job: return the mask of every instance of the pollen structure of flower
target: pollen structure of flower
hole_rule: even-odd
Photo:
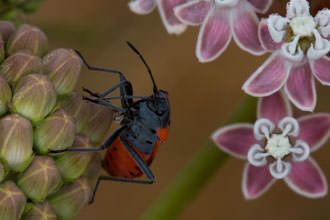
[[[291,107],[285,95],[280,91],[268,96],[259,99],[257,114],[258,120],[253,124],[243,123],[226,126],[217,130],[211,137],[220,149],[238,158],[247,160],[243,175],[242,187],[245,198],[249,199],[253,199],[263,194],[277,179],[284,179],[288,186],[294,191],[306,197],[315,198],[321,197],[327,194],[327,184],[325,176],[315,161],[311,158],[310,154],[318,149],[328,140],[330,133],[330,114],[326,113],[317,113],[308,115],[295,119],[292,115]]]
[[[259,25],[259,36],[262,46],[272,54],[268,60],[247,80],[243,86],[243,90],[247,93],[253,96],[260,97],[271,95],[283,87],[285,92],[292,103],[301,110],[308,111],[313,111],[315,107],[317,99],[314,78],[316,78],[321,84],[330,86],[330,58],[328,55],[330,51],[330,9],[324,9],[318,12],[314,18],[310,13],[308,0],[291,0],[287,6],[286,18],[274,13],[267,18],[262,20]]]

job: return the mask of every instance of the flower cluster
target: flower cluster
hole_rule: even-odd
[[[153,8],[157,6],[168,32],[178,34],[184,31],[187,26],[196,26],[201,25],[196,46],[196,56],[200,62],[209,62],[214,60],[225,51],[232,38],[240,48],[254,55],[261,55],[268,52],[272,55],[250,77],[244,84],[242,88],[247,94],[259,98],[258,119],[254,124],[239,124],[227,126],[216,131],[212,137],[220,149],[236,157],[248,160],[243,176],[243,192],[246,198],[251,199],[257,197],[267,190],[277,179],[284,179],[288,186],[301,195],[314,198],[324,196],[327,192],[327,184],[324,175],[310,155],[314,151],[320,147],[329,138],[330,122],[330,117],[328,113],[308,115],[297,119],[293,117],[289,100],[302,111],[314,111],[317,102],[315,84],[315,78],[323,85],[330,86],[330,9],[322,9],[313,17],[310,12],[310,6],[307,0],[291,0],[287,3],[286,16],[282,17],[278,14],[272,14],[260,21],[257,15],[266,13],[273,1],[269,0],[132,0],[129,4],[132,10],[141,14],[149,13]]]
[[[96,153],[71,152],[60,154],[51,154],[50,150],[61,150],[69,147],[90,148],[100,143],[112,123],[112,112],[109,108],[83,101],[81,94],[74,91],[82,66],[82,61],[73,50],[61,48],[48,52],[48,43],[47,36],[37,27],[25,24],[17,28],[13,23],[6,21],[0,21],[0,174],[0,219],[31,219],[35,220],[50,219],[69,219],[74,217],[89,201],[91,194],[91,184],[101,167],[100,155]]]

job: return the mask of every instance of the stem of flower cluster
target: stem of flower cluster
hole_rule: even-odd
[[[229,155],[219,150],[212,141],[208,141],[206,145],[202,147],[202,150],[191,160],[187,166],[174,180],[147,211],[140,218],[140,220],[167,220],[176,218],[184,209],[198,194],[211,179],[211,178],[224,164]],[[257,98],[246,97],[242,102],[234,114],[230,118],[227,123],[228,124],[240,122],[254,122],[256,118],[256,108]]]

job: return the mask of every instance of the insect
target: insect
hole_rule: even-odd
[[[120,82],[116,85],[100,94],[95,93],[87,89],[83,89],[93,98],[85,98],[88,100],[101,105],[107,106],[118,112],[122,117],[120,125],[105,141],[99,148],[71,148],[51,152],[56,153],[67,151],[93,152],[100,151],[107,149],[103,162],[103,167],[110,176],[100,176],[96,183],[90,203],[93,203],[100,182],[109,180],[114,181],[149,184],[155,182],[155,178],[149,167],[157,153],[160,143],[166,141],[170,122],[170,106],[167,92],[163,90],[159,90],[156,84],[150,68],[141,54],[131,43],[127,42],[128,46],[136,53],[144,64],[152,81],[153,87],[153,94],[150,96],[133,96],[133,89],[131,84],[120,71],[91,66],[87,62],[80,52],[76,51],[88,69],[118,74],[120,77]],[[120,89],[120,96],[116,97],[107,97],[118,88]],[[119,99],[121,102],[121,107],[113,104],[109,101]],[[141,180],[135,178],[142,176],[144,173],[148,180]]]

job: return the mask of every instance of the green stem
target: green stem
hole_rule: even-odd
[[[228,157],[226,153],[220,151],[212,141],[208,141],[208,142],[189,164],[175,179],[154,203],[144,214],[139,220],[167,220],[176,218],[184,209],[197,195],[208,182],[211,178],[223,165]],[[257,99],[250,97],[246,97],[240,105],[236,112],[232,115],[227,124],[239,122],[254,122],[256,115],[256,107]]]

